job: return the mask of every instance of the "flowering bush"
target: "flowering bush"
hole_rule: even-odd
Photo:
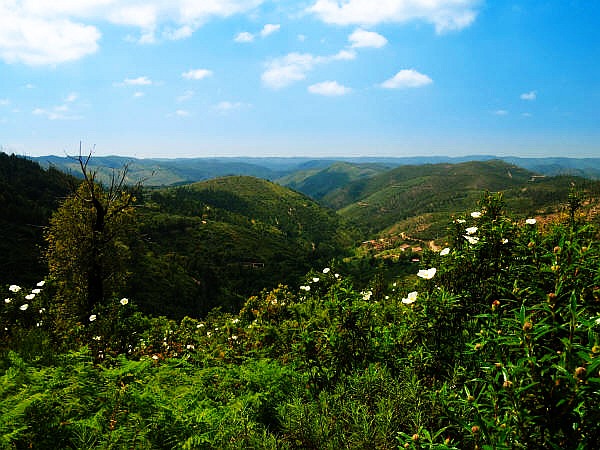
[[[92,448],[393,448],[469,449],[484,448],[594,448],[600,437],[600,247],[597,231],[570,214],[566,222],[508,218],[500,195],[486,194],[476,211],[454,219],[449,244],[439,252],[424,252],[420,268],[388,285],[382,275],[357,287],[351,278],[332,267],[312,271],[296,286],[280,286],[247,299],[238,315],[215,310],[200,320],[187,317],[178,322],[161,317],[147,317],[136,311],[135,300],[117,297],[95,308],[65,337],[52,328],[61,317],[51,309],[52,281],[30,288],[11,285],[3,289],[4,302],[0,314],[2,329],[0,423],[1,447]]]

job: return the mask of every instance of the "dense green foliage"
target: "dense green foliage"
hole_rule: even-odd
[[[323,198],[324,202],[341,208],[338,213],[368,233],[381,233],[385,234],[403,231],[426,240],[446,238],[447,233],[445,226],[448,215],[465,209],[476,202],[482,191],[503,191],[506,203],[512,210],[523,216],[555,213],[562,207],[570,189],[575,183],[587,198],[600,198],[600,182],[571,177],[534,177],[533,173],[501,161],[459,163],[454,165],[445,164],[418,166],[403,166],[370,178],[353,182],[340,189],[333,191]]]
[[[47,271],[40,257],[40,250],[43,246],[42,228],[47,225],[51,214],[58,206],[59,200],[70,192],[74,179],[53,168],[42,170],[39,165],[21,157],[0,153],[0,284],[19,282],[24,283],[32,283],[42,277]]]
[[[217,305],[226,311],[238,311],[246,297],[259,292],[266,287],[274,287],[281,283],[296,283],[311,267],[325,264],[334,257],[339,257],[353,244],[352,235],[337,216],[306,197],[276,184],[253,177],[223,177],[183,187],[150,191],[140,208],[141,232],[144,237],[143,246],[138,252],[137,265],[142,264],[148,270],[135,270],[132,279],[133,289],[127,295],[143,292],[145,297],[144,310],[176,317],[192,314],[201,316]]]
[[[326,196],[330,193],[345,186],[354,181],[372,177],[385,171],[389,170],[389,167],[382,164],[354,164],[343,162],[336,162],[325,168],[316,168],[311,170],[297,171],[285,177],[278,179],[277,182],[283,185],[299,191],[315,199],[319,200]]]
[[[248,298],[240,311],[233,314],[214,312],[200,320],[187,317],[180,321],[149,317],[137,311],[138,296],[110,299],[57,343],[51,305],[58,280],[51,279],[31,290],[14,286],[3,287],[4,304],[0,312],[1,351],[0,356],[0,441],[5,448],[456,448],[593,448],[600,437],[600,237],[597,229],[580,214],[581,199],[573,192],[562,216],[548,223],[508,217],[501,194],[484,194],[476,212],[457,217],[449,224],[452,244],[439,253],[425,253],[418,273],[386,282],[376,276],[367,288],[359,288],[338,266],[316,266],[299,285],[281,286]]]

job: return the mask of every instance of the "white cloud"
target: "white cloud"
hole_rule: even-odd
[[[324,59],[339,60],[354,60],[356,57],[356,52],[352,50],[340,50],[338,53],[330,57]]]
[[[298,34],[300,35],[297,35],[297,38],[299,42],[304,42],[306,40],[306,36],[302,34]]]
[[[187,90],[181,95],[176,98],[177,102],[184,102],[189,100],[193,97],[195,93],[191,90]]]
[[[150,79],[146,76],[139,76],[141,77],[133,78],[127,78],[121,83],[119,83],[119,85],[130,86],[143,86],[152,85],[153,83],[151,79]]]
[[[506,110],[500,109],[492,112],[492,114],[499,116],[504,116],[508,115],[508,111]]]
[[[308,72],[310,72],[319,60],[311,54],[291,53],[284,57],[275,59],[267,63],[267,67],[261,77],[263,83],[272,88],[277,89],[285,87],[294,82],[304,80]]]
[[[69,94],[68,95],[65,99],[66,104],[67,103],[71,103],[78,99],[78,94],[74,92],[73,92]]]
[[[351,92],[351,89],[345,86],[341,85],[335,81],[327,81],[319,83],[308,86],[308,92],[315,94],[327,96],[341,96]]]
[[[234,37],[234,41],[240,43],[249,43],[255,41],[256,35],[249,32],[245,31],[239,33]],[[264,38],[280,30],[280,24],[266,24],[259,33],[260,37]]]
[[[69,114],[70,111],[68,105],[60,105],[49,109],[40,108],[36,108],[32,111],[32,115],[43,116],[50,120],[78,120],[82,119],[82,116],[74,114]]]
[[[246,43],[253,42],[254,40],[254,36],[252,33],[246,32],[240,32],[235,36],[234,41],[240,43]]]
[[[531,101],[535,100],[537,96],[537,93],[536,90],[521,94],[520,97],[522,100],[526,100]]]
[[[0,58],[8,63],[22,63],[34,66],[56,64],[76,60],[96,52],[101,34],[96,27],[75,22],[65,18],[56,18],[49,20],[28,14],[15,6],[16,2],[0,2]]]
[[[351,43],[351,47],[356,48],[372,47],[373,48],[380,48],[386,45],[388,41],[385,37],[377,33],[364,30],[359,28],[350,35],[348,39]]]
[[[480,2],[479,0],[387,0],[383,1],[363,0],[346,0],[342,2],[338,0],[317,0],[306,11],[317,15],[323,22],[341,25],[375,25],[381,23],[403,23],[416,20],[424,21],[434,25],[437,33],[441,33],[452,30],[459,30],[468,26],[474,21],[477,14],[476,7]]]
[[[138,92],[140,91],[136,92],[133,95],[134,98],[140,98],[146,95],[145,94],[144,92]]]
[[[352,50],[341,50],[336,54],[328,56],[317,56],[307,53],[300,53],[294,52],[280,58],[273,59],[266,64],[266,68],[261,77],[264,84],[269,87],[275,89],[279,89],[298,81],[304,80],[309,72],[313,70],[315,66],[333,61],[344,60],[352,60],[356,58],[356,53]]]
[[[175,111],[175,115],[178,117],[187,117],[190,115],[189,111],[180,109]]]
[[[210,70],[206,69],[193,69],[186,72],[182,73],[182,77],[189,80],[200,80],[208,77],[212,75],[214,73]]]
[[[239,102],[222,101],[218,103],[215,107],[218,111],[222,113],[226,113],[231,111],[240,109],[247,105],[243,104],[245,103]]]
[[[10,104],[10,100],[6,99],[0,99],[0,106],[8,106]]]
[[[155,43],[159,38],[172,40],[187,38],[211,18],[220,17],[228,17],[236,14],[249,12],[261,4],[265,0],[130,0],[126,1],[112,0],[2,0],[0,4],[0,58],[8,63],[22,63],[30,65],[52,65],[80,59],[97,51],[101,34],[99,30],[105,23],[137,29],[140,35],[133,39],[140,43]]]
[[[168,40],[180,40],[185,39],[191,36],[195,31],[193,27],[187,25],[174,29],[168,29],[164,31],[162,35]]]
[[[279,31],[281,25],[277,24],[266,24],[261,31],[260,34],[263,38],[275,32]]]
[[[387,80],[381,84],[381,87],[389,89],[410,88],[415,88],[425,86],[432,83],[433,81],[430,77],[412,69],[405,69],[400,71],[393,77]]]

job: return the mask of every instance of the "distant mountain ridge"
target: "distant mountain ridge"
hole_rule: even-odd
[[[222,176],[237,175],[248,175],[278,182],[308,194],[321,195],[323,190],[313,181],[309,181],[309,177],[316,175],[322,170],[344,163],[364,168],[370,165],[374,167],[391,168],[407,165],[439,164],[444,163],[455,164],[472,161],[486,161],[498,159],[542,175],[574,175],[592,179],[600,179],[600,158],[572,158],[566,157],[528,158],[513,156],[470,155],[457,157],[440,156],[404,157],[346,157],[324,158],[298,157],[235,157],[179,158],[169,159],[163,158],[145,159],[116,156],[97,156],[92,159],[91,167],[96,169],[105,176],[110,176],[111,169],[120,168],[125,164],[129,165],[129,182],[134,183],[143,179],[146,186],[167,186],[185,184]],[[63,171],[78,175],[78,162],[70,157],[45,156],[30,158],[44,167],[52,166]],[[339,170],[332,169],[339,178]],[[349,179],[355,177],[348,172]]]

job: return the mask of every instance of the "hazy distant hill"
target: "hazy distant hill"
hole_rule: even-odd
[[[407,157],[348,157],[326,158],[288,157],[217,157],[205,158],[143,159],[115,156],[93,157],[90,166],[98,170],[101,179],[108,179],[114,169],[120,168],[127,163],[129,167],[128,182],[135,183],[143,179],[145,186],[167,186],[185,184],[222,176],[239,175],[248,175],[279,182],[316,198],[322,196],[328,189],[346,181],[352,181],[357,177],[362,178],[371,167],[376,174],[377,168],[390,168],[409,165],[438,164],[446,163],[455,164],[472,161],[485,161],[499,159],[540,174],[551,175],[576,175],[592,178],[600,178],[600,158],[536,158],[498,157],[487,155],[472,155],[459,157],[437,156]],[[72,172],[76,177],[79,173],[78,162],[72,158],[52,156],[32,158],[44,167],[52,166],[66,172]],[[357,175],[356,170],[365,171]]]
[[[484,190],[499,191],[525,184],[533,174],[527,170],[500,161],[494,160],[485,162],[475,162],[413,166],[402,166],[370,178],[353,182],[346,186],[325,196],[323,202],[340,210],[340,214],[370,232],[377,232],[401,220],[425,213],[446,213],[460,211],[474,206]]]
[[[315,199],[320,199],[324,197],[334,190],[342,188],[348,184],[358,180],[372,177],[385,171],[390,169],[390,166],[381,164],[369,163],[362,164],[342,162],[334,162],[325,168],[318,167],[313,169],[301,170],[296,171],[291,174],[281,178],[275,181],[281,184],[306,194]]]
[[[504,157],[503,160],[538,173],[551,176],[563,175],[578,176],[593,179],[600,179],[600,158],[572,158],[564,157],[534,158],[508,157]]]
[[[451,215],[467,212],[475,208],[484,191],[502,192],[508,209],[516,216],[525,216],[553,214],[564,208],[571,190],[574,186],[585,200],[591,215],[597,217],[600,194],[600,181],[571,176],[544,177],[502,161],[491,160],[453,164],[444,164],[413,166],[401,166],[368,179],[358,180],[325,196],[322,201],[338,209],[341,215],[368,233],[407,233],[425,240],[435,239],[445,236]]]

